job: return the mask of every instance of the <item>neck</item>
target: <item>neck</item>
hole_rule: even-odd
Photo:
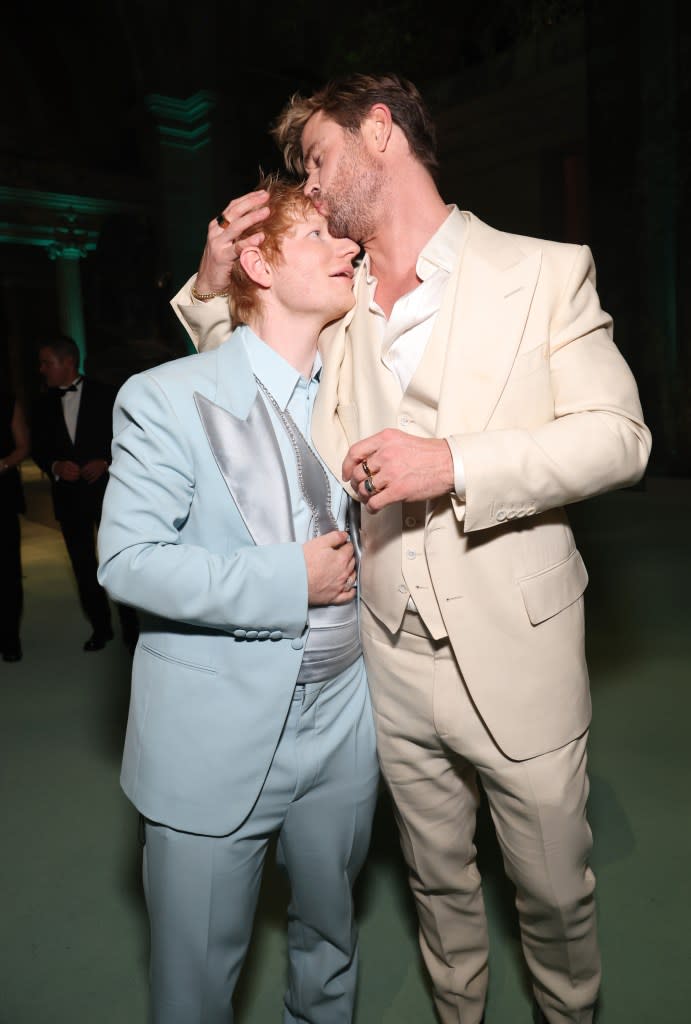
[[[308,316],[278,314],[274,311],[266,309],[248,324],[256,335],[291,365],[304,377],[310,377],[316,356],[319,337],[323,324]]]
[[[449,215],[449,211],[431,176],[418,162],[414,161],[391,179],[385,210],[371,237],[363,243],[369,256],[372,272],[382,284],[414,276],[416,263],[421,251]]]

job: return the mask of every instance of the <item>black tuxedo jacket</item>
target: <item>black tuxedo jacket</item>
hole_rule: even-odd
[[[107,473],[92,485],[82,480],[72,482],[53,479],[52,464],[58,460],[70,460],[81,466],[94,459],[104,459],[111,464],[112,414],[116,391],[105,383],[94,379],[84,378],[82,388],[75,438],[72,443],[65,424],[60,393],[52,390],[41,395],[35,404],[32,417],[32,457],[39,467],[48,475],[51,485],[55,517],[59,520],[73,518],[99,516],[108,477]]]

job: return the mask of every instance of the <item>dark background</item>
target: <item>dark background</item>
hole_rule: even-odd
[[[654,443],[650,474],[691,476],[690,261],[686,239],[690,218],[691,31],[687,6],[676,0],[620,3],[615,0],[458,1],[450,15],[412,0],[354,7],[301,0],[252,4],[156,2],[68,3],[45,14],[15,0],[5,7],[0,57],[3,102],[0,111],[0,370],[28,400],[38,387],[34,352],[40,337],[60,325],[60,274],[71,260],[80,270],[88,370],[119,383],[135,370],[188,352],[188,342],[168,303],[198,263],[208,221],[229,199],[254,185],[259,169],[279,169],[281,159],[266,130],[291,92],[311,90],[333,75],[351,71],[397,71],[417,82],[438,124],[442,196],[499,228],[592,246],[602,304],[614,316],[616,340],[636,374]]]

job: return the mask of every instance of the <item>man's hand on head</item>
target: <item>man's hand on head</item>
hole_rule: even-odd
[[[199,294],[209,295],[227,292],[232,266],[245,246],[260,244],[264,237],[260,230],[238,242],[238,237],[245,231],[262,222],[270,212],[266,202],[268,197],[266,191],[255,191],[233,200],[225,207],[221,214],[209,223],[207,231],[207,238],[194,287]]]
[[[373,513],[393,503],[406,501],[411,502],[436,498],[452,491],[454,487],[454,470],[452,454],[448,444],[444,439],[419,438],[396,429],[387,429],[352,445],[343,463],[342,476],[351,486],[368,510]]]

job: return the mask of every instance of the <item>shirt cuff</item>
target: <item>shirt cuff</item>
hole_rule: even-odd
[[[458,498],[464,499],[466,494],[466,485],[464,465],[459,446],[456,440],[452,435],[445,438],[449,446],[452,456],[454,471],[454,492]]]

